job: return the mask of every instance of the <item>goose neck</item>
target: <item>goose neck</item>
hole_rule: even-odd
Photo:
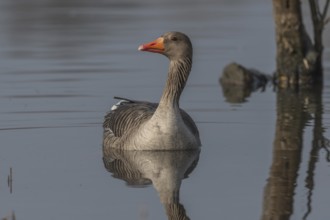
[[[178,106],[179,104],[179,100],[182,92],[184,88],[190,72],[192,64],[192,59],[188,57],[188,58],[176,60],[171,60],[170,62],[167,81],[160,101],[160,105],[171,105]]]

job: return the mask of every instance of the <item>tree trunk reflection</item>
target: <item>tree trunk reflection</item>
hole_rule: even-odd
[[[313,189],[313,181],[315,165],[317,160],[318,151],[323,144],[324,140],[323,135],[324,130],[322,124],[322,88],[301,89],[298,91],[287,89],[279,89],[277,92],[277,116],[275,138],[273,146],[273,160],[271,165],[269,178],[265,187],[262,220],[268,220],[279,219],[284,220],[289,219],[293,211],[295,186],[297,185],[297,177],[301,162],[301,157],[303,146],[303,131],[307,123],[314,119],[313,138],[312,150],[310,152],[309,164],[307,168],[306,187],[308,191],[305,218],[311,210],[311,196]]]

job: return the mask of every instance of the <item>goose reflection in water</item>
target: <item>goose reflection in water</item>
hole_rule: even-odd
[[[182,180],[188,177],[197,165],[199,158],[200,150],[178,151],[127,151],[114,149],[103,150],[103,160],[105,168],[111,173],[114,178],[118,178],[124,180],[130,187],[141,187],[152,184],[158,193],[161,202],[165,209],[169,220],[186,220],[190,218],[187,215],[184,206],[180,202],[180,188]]]

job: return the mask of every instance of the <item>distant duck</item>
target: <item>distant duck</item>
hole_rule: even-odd
[[[122,100],[110,108],[112,109],[105,117],[104,126],[104,134],[103,147],[130,150],[176,150],[197,149],[201,144],[198,130],[193,120],[185,111],[179,108],[179,102],[180,96],[184,88],[192,66],[192,57],[193,51],[191,41],[185,34],[178,32],[168,32],[151,42],[139,46],[138,50],[162,54],[169,58],[170,62],[167,81],[159,103],[152,103],[143,101],[139,101],[115,97]]]

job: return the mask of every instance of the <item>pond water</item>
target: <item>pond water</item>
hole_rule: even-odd
[[[157,1],[69,0],[65,1],[47,0],[3,0],[0,4],[0,218],[19,219],[166,219],[170,216],[180,213],[194,219],[269,219],[275,216],[282,219],[330,219],[329,205],[330,201],[330,160],[329,156],[330,120],[330,28],[326,29],[324,62],[325,81],[323,90],[297,93],[288,91],[276,91],[270,86],[263,91],[254,92],[242,102],[231,103],[225,96],[218,80],[224,67],[233,61],[271,74],[275,68],[275,45],[271,3],[261,0],[243,1],[211,0],[175,1],[161,0]],[[196,121],[201,134],[202,146],[201,151],[189,154],[156,154],[116,155],[117,161],[124,160],[130,168],[102,159],[102,124],[104,115],[115,102],[112,97],[119,96],[156,102],[159,98],[166,78],[168,60],[160,55],[140,52],[136,48],[142,43],[148,42],[169,30],[182,31],[191,37],[194,47],[194,66],[186,88],[182,96],[181,105]],[[139,164],[133,158],[154,164],[154,170],[139,169]],[[164,169],[165,177],[156,179],[151,174]],[[292,148],[281,147],[287,140]],[[170,186],[164,191],[162,185]],[[174,205],[167,201],[177,201]]]

